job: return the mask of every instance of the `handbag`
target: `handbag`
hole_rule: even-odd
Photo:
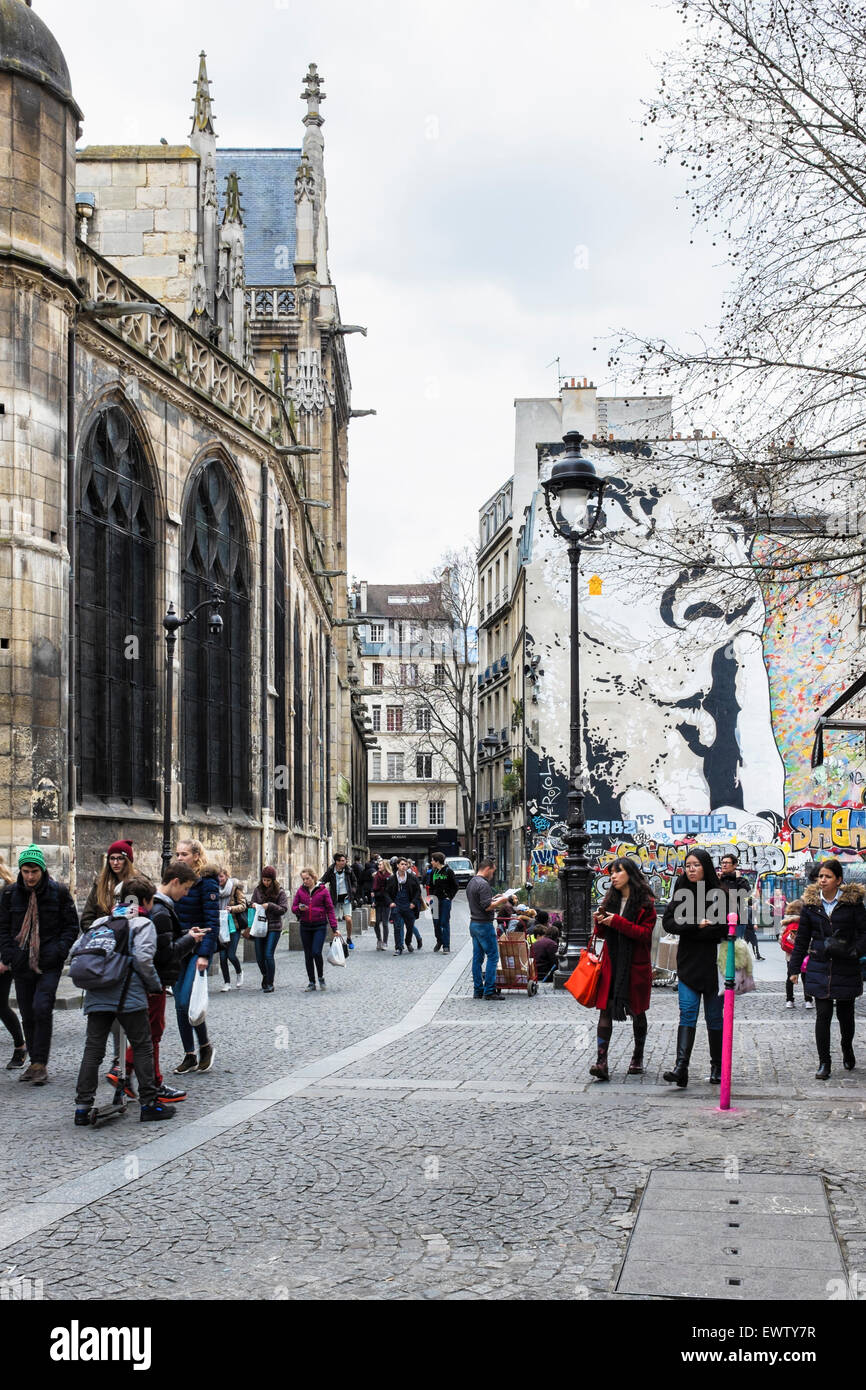
[[[190,1023],[194,1026],[201,1024],[205,1017],[208,1005],[208,987],[206,971],[199,971],[196,965],[189,999],[188,1014]]]
[[[262,938],[266,936],[268,932],[267,916],[264,905],[258,904],[250,909],[250,913],[249,919],[250,925],[250,935],[254,938]]]
[[[219,930],[219,940],[220,944],[229,944],[231,934],[230,915],[227,910],[221,910],[219,914],[220,923]]]
[[[577,1002],[588,1008],[594,1008],[601,978],[603,942],[593,935],[587,948],[582,950],[576,967],[563,987],[570,992]]]
[[[338,932],[333,938],[326,959],[331,965],[338,966],[345,966],[348,953]]]
[[[735,987],[734,991],[735,995],[745,994],[756,990],[756,984],[752,973],[743,969],[737,968],[735,971]]]

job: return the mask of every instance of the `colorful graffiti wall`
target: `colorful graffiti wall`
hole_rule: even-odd
[[[791,887],[809,861],[829,855],[866,861],[866,763],[863,734],[828,734],[823,765],[812,771],[810,759],[816,720],[862,670],[866,657],[859,624],[859,594],[840,583],[826,590],[816,581],[807,594],[740,582],[735,598],[725,602],[717,575],[677,569],[663,563],[664,527],[688,524],[700,507],[710,505],[690,483],[646,465],[642,482],[610,478],[606,526],[639,535],[648,546],[658,543],[659,561],[637,584],[620,573],[609,549],[600,548],[581,571],[581,673],[585,756],[591,785],[584,805],[598,892],[607,889],[606,865],[619,853],[639,861],[659,896],[666,897],[691,845],[702,845],[717,863],[732,846],[760,895]],[[563,545],[540,523],[527,576],[527,647],[540,656],[544,677],[531,692],[538,737],[525,753],[528,876],[536,884],[555,877],[563,865],[567,803],[566,757],[569,650],[562,633],[567,608],[568,578]],[[747,568],[744,538],[728,525],[717,538],[735,562]]]

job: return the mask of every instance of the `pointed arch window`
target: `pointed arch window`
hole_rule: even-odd
[[[293,643],[293,790],[293,813],[294,823],[299,826],[305,824],[304,803],[303,751],[304,747],[304,707],[301,636],[299,611],[296,606],[294,618]]]
[[[87,432],[80,454],[77,524],[77,755],[80,795],[131,802],[141,799],[156,807],[156,625],[155,600],[156,534],[156,492],[144,451],[132,422],[121,408],[112,404],[100,412]]]
[[[201,470],[188,504],[184,522],[183,549],[183,605],[186,612],[206,601],[215,586],[223,597],[223,632],[215,638],[209,631],[206,608],[200,612],[186,630],[181,644],[183,657],[182,698],[183,777],[185,802],[207,809],[252,811],[250,728],[250,616],[251,564],[242,512],[224,464],[214,459]]]
[[[287,694],[288,674],[288,636],[286,602],[286,574],[285,539],[280,512],[274,538],[274,584],[273,607],[274,651],[274,686],[277,692],[275,704],[274,757],[275,772],[274,787],[274,819],[282,825],[288,825],[288,804],[289,794],[287,774],[288,750],[287,726],[288,708]]]
[[[316,665],[312,637],[310,637],[308,647],[307,694],[307,796],[308,823],[313,824],[315,812],[314,788],[316,767],[315,746],[317,723],[315,712],[317,707],[316,696]]]

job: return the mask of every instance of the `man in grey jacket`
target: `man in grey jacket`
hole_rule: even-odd
[[[175,1117],[173,1109],[159,1100],[157,1095],[147,995],[162,991],[162,983],[153,964],[157,943],[156,928],[146,914],[153,905],[155,886],[142,876],[133,876],[124,883],[123,901],[111,916],[94,922],[89,930],[111,923],[121,948],[128,942],[129,966],[121,980],[106,988],[86,990],[83,1008],[87,1021],[85,1048],[77,1082],[75,1124],[81,1126],[89,1124],[98,1082],[98,1075],[113,1021],[117,1017],[132,1046],[134,1068],[139,1082],[140,1121],[163,1120]]]

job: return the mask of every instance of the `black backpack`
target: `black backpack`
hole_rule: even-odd
[[[114,988],[131,975],[133,963],[130,951],[130,920],[125,916],[101,918],[81,935],[72,948],[69,965],[72,982],[79,988],[86,990],[106,990]]]

